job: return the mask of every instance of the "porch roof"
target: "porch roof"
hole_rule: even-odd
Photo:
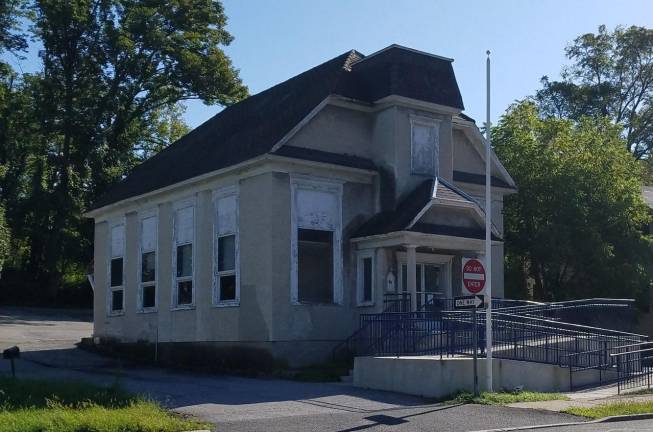
[[[352,242],[356,244],[357,249],[364,249],[392,247],[411,245],[426,248],[465,252],[471,252],[484,253],[485,243],[484,239],[465,235],[459,232],[455,233],[447,232],[448,228],[438,232],[430,232],[426,233],[409,230],[398,231],[365,237],[360,237],[351,239]],[[492,244],[501,244],[500,240],[493,240]]]
[[[474,199],[464,192],[442,179],[429,179],[420,184],[403,202],[398,205],[395,211],[382,212],[374,216],[360,227],[351,238],[357,239],[397,232],[410,232],[426,234],[433,234],[474,239],[483,239],[485,235],[484,229],[438,224],[423,223],[419,220],[434,204],[446,207],[465,208],[470,210],[478,216],[484,215],[484,211]],[[492,235],[492,241],[503,241],[494,228]]]

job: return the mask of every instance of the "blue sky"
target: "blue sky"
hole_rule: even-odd
[[[351,49],[369,54],[394,43],[452,58],[467,113],[482,123],[485,116],[485,50],[491,49],[493,62],[493,123],[513,101],[534,93],[542,76],[558,77],[565,60],[564,47],[579,34],[596,31],[600,23],[612,28],[618,24],[653,27],[653,1],[553,0],[491,0],[443,1],[391,0],[224,0],[225,10],[229,18],[228,29],[236,39],[226,49],[252,95]],[[190,104],[186,114],[187,121],[194,127],[220,110],[215,107],[208,107],[198,102]]]
[[[467,112],[481,124],[485,116],[485,50],[491,49],[493,65],[492,112],[494,123],[512,102],[534,93],[543,74],[556,78],[565,62],[564,49],[576,36],[588,32],[595,32],[600,24],[605,24],[611,29],[617,25],[653,27],[653,2],[649,0],[612,1],[602,0],[468,0],[463,2],[435,0],[328,0],[222,0],[229,18],[228,29],[235,38],[234,42],[225,48],[252,95],[351,49],[370,54],[393,43],[453,58],[453,64]],[[204,105],[200,100],[188,104],[185,119],[193,128],[220,111],[221,107]],[[32,70],[38,60],[32,57],[20,63],[24,70]]]

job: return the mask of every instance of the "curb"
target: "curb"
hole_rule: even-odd
[[[506,432],[528,430],[534,430],[555,427],[565,427],[570,426],[603,423],[608,423],[624,421],[640,420],[653,419],[653,413],[647,413],[643,414],[636,414],[630,415],[612,416],[594,420],[588,421],[573,422],[549,424],[515,427],[501,428],[472,431],[474,432]]]
[[[604,423],[624,421],[633,420],[640,420],[653,419],[653,413],[646,413],[644,414],[637,414],[627,415],[615,416],[607,417],[593,421],[592,423]]]

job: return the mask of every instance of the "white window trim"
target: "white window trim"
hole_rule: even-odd
[[[159,216],[158,207],[156,207],[139,213],[138,218],[138,248],[139,252],[138,256],[137,277],[138,288],[137,293],[137,313],[153,313],[158,311],[158,300],[160,288],[158,285],[160,268],[159,263],[159,243],[158,239],[159,229]],[[142,283],[142,257],[144,252],[142,246],[142,223],[144,219],[150,218],[151,217],[156,217],[155,238],[155,278],[153,282]],[[155,303],[154,307],[144,308],[142,304],[143,289],[145,285],[155,285]]]
[[[432,254],[424,253],[416,253],[416,265],[424,264],[428,265],[433,264],[442,266],[444,274],[442,280],[446,287],[445,294],[446,298],[453,298],[452,275],[452,266],[453,256],[451,255]],[[402,265],[407,265],[407,254],[404,252],[397,252],[398,275],[397,280],[397,292],[403,292],[403,280],[401,273]],[[423,274],[417,273],[417,278],[423,278]]]
[[[107,254],[107,296],[106,300],[107,312],[107,316],[111,317],[120,316],[125,314],[125,277],[126,261],[125,257],[126,251],[126,220],[124,216],[109,222]],[[124,235],[123,236],[122,265],[122,285],[113,287],[111,285],[111,262],[114,257],[112,255],[112,229],[118,226],[122,226]],[[112,299],[113,291],[123,290],[121,310],[113,311],[112,306]]]
[[[416,115],[410,115],[410,153],[411,175],[439,177],[439,164],[440,126],[441,120],[434,118]],[[428,174],[415,171],[415,167],[413,165],[413,148],[414,144],[413,139],[413,129],[415,125],[435,128],[435,133],[437,137],[434,149],[434,174]]]
[[[342,272],[342,195],[343,183],[335,180],[309,176],[291,174],[290,182],[291,194],[291,264],[290,272],[291,280],[290,300],[292,305],[313,305],[317,306],[342,305],[344,295],[343,291]],[[336,195],[336,200],[338,207],[336,213],[337,217],[333,234],[333,298],[331,304],[325,303],[321,304],[300,302],[298,288],[298,232],[299,228],[297,218],[297,191],[302,189],[326,192]],[[316,229],[310,227],[306,229]]]
[[[213,207],[213,234],[212,238],[213,250],[212,277],[212,305],[215,307],[235,307],[240,306],[240,231],[239,208],[239,191],[236,185],[221,188],[213,192],[212,197]],[[230,196],[235,196],[236,204],[236,228],[234,232],[222,233],[220,237],[235,235],[235,269],[231,271],[218,272],[218,222],[218,200]],[[220,276],[226,276],[234,273],[236,277],[236,294],[234,300],[220,300],[219,296],[220,294]]]
[[[196,278],[197,256],[197,212],[196,197],[195,196],[174,202],[172,216],[172,223],[173,227],[172,234],[172,281],[171,304],[171,311],[185,310],[194,309],[196,302]],[[177,248],[176,235],[176,211],[188,207],[193,207],[193,230],[192,251],[192,270],[190,278],[188,277],[177,278]],[[189,304],[177,304],[178,296],[178,282],[186,280],[191,280],[192,284],[192,302]]]
[[[357,288],[357,306],[361,307],[366,306],[372,306],[375,304],[376,282],[376,255],[374,250],[365,250],[357,252],[357,280],[356,284]],[[364,271],[363,260],[367,258],[371,258],[371,299],[367,301],[363,299],[364,293]]]

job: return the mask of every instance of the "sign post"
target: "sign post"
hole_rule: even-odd
[[[492,275],[491,238],[491,217],[492,213],[491,178],[491,163],[492,159],[491,142],[491,135],[490,96],[490,52],[488,49],[486,63],[486,118],[485,129],[486,135],[485,170],[485,255],[488,275]],[[486,360],[487,364],[486,369],[486,387],[488,392],[493,392],[492,343],[492,290],[491,277],[488,276],[486,294],[488,298],[488,306],[486,310]]]
[[[472,314],[473,344],[473,387],[475,396],[479,395],[478,386],[478,368],[477,364],[478,354],[477,355],[478,347],[478,337],[477,314],[477,310],[485,307],[485,299],[483,295],[475,295],[454,297],[454,309],[459,310],[470,310]]]
[[[473,379],[473,392],[474,396],[479,396],[478,383],[478,340],[477,317],[477,313],[475,309],[471,311],[473,316],[472,322],[473,326],[473,366],[474,370]]]
[[[454,309],[471,309],[472,315],[473,347],[473,382],[474,396],[478,395],[478,338],[477,309],[482,309],[485,305],[485,295],[481,294],[485,288],[486,280],[485,268],[483,264],[480,260],[472,258],[463,258],[462,265],[462,280],[464,289],[472,295],[456,297],[454,301]]]

